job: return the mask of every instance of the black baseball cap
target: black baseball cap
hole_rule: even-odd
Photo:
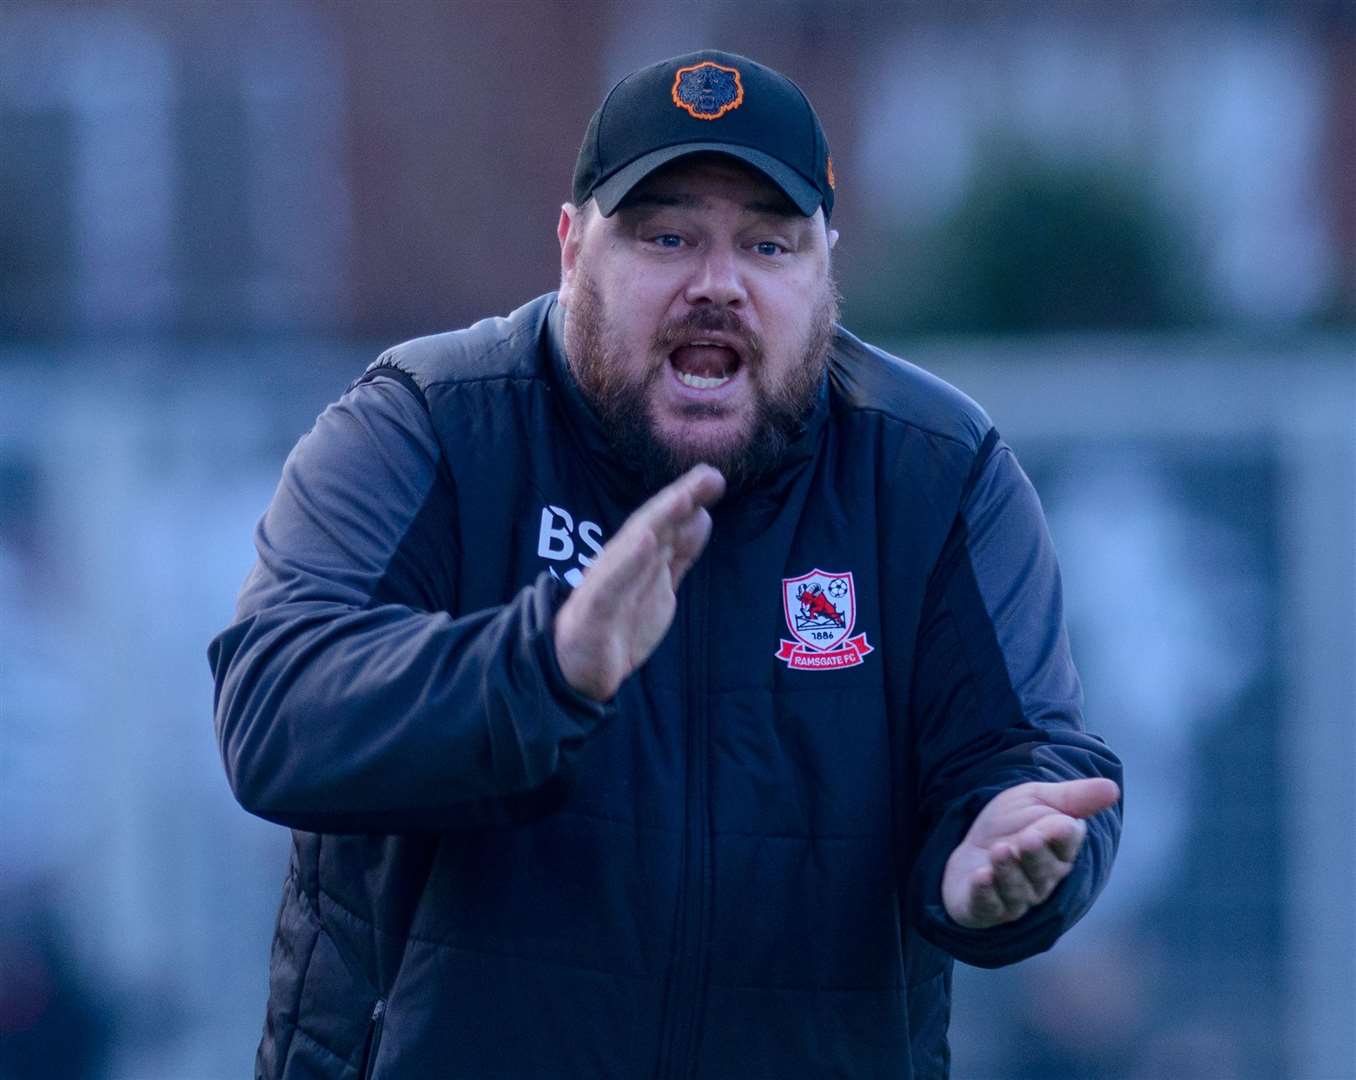
[[[573,202],[580,206],[592,195],[603,216],[610,216],[633,187],[661,166],[680,157],[698,152],[716,152],[736,157],[764,173],[808,217],[821,205],[827,220],[834,204],[835,178],[825,136],[816,113],[799,87],[780,73],[741,56],[715,50],[704,50],[658,62],[628,75],[614,86],[590,121],[578,156],[573,183]]]

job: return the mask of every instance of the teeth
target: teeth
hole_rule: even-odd
[[[685,385],[699,389],[708,389],[718,387],[729,381],[730,376],[706,377],[679,371],[677,375],[680,381]]]

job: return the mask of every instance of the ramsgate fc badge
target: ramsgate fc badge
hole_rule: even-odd
[[[816,568],[807,574],[782,581],[783,603],[788,628],[795,641],[781,640],[776,656],[791,668],[799,670],[820,670],[850,667],[861,664],[864,656],[874,651],[864,633],[853,636],[856,612],[854,583],[851,572],[827,572]]]

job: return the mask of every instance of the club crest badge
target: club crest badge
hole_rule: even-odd
[[[744,99],[744,90],[739,70],[709,61],[704,61],[696,65],[678,68],[671,92],[673,104],[700,120],[715,120],[740,106]]]
[[[875,649],[867,642],[865,633],[853,635],[856,611],[853,576],[851,572],[827,572],[816,568],[807,574],[782,581],[783,605],[788,628],[795,641],[781,640],[776,656],[794,670],[824,670],[857,666]]]

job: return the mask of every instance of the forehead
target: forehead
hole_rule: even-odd
[[[761,172],[734,158],[714,153],[702,153],[681,158],[662,167],[637,184],[622,202],[618,209],[668,203],[699,205],[720,200],[729,201],[756,212],[772,213],[807,220],[781,190]]]

